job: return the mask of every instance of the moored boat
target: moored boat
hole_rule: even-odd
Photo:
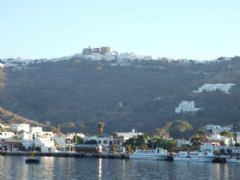
[[[29,158],[25,160],[26,164],[39,164],[40,162],[40,160],[35,158]]]
[[[204,151],[206,152],[200,151],[191,151],[189,152],[181,151],[177,153],[176,153],[174,157],[174,161],[190,161],[207,162],[213,162],[213,161],[215,157],[215,156],[212,152]]]
[[[155,148],[157,149],[144,150],[138,149],[133,153],[129,155],[129,158],[132,159],[144,159],[161,160],[168,160],[169,158],[169,156],[168,151],[162,148]]]

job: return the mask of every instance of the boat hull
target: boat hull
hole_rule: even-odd
[[[144,159],[159,160],[167,160],[168,156],[165,156],[161,155],[163,156],[159,155],[130,155],[129,158],[132,159]]]
[[[38,159],[29,158],[31,159],[26,159],[25,162],[27,164],[39,164],[40,162],[40,160]]]

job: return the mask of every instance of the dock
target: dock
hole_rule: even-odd
[[[41,157],[66,157],[83,158],[101,158],[118,159],[129,159],[129,156],[125,154],[111,154],[93,153],[86,153],[68,152],[34,152],[34,156]],[[3,156],[32,156],[32,152],[26,151],[16,151],[18,152],[12,151],[0,151],[0,155]]]

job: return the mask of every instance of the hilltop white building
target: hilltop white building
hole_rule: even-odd
[[[231,131],[233,126],[231,125],[227,126],[223,126],[217,125],[209,124],[205,126],[205,129],[210,132],[214,134],[219,134],[224,131]]]

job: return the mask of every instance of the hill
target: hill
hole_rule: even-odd
[[[13,59],[1,60],[4,65],[1,69],[0,74],[0,105],[8,110],[16,113],[28,118],[37,120],[44,123],[51,123],[66,130],[68,129],[95,132],[97,131],[97,123],[101,121],[105,122],[107,132],[127,130],[135,128],[141,131],[151,132],[155,129],[164,125],[166,121],[182,120],[186,120],[196,127],[204,125],[207,123],[228,124],[240,124],[240,86],[240,82],[239,78],[240,72],[240,57],[228,58],[220,58],[214,61],[200,62],[189,60],[177,60],[175,61],[166,59],[152,60],[127,59],[119,61],[116,59],[107,60],[103,58],[96,60],[80,56],[73,56],[53,61],[48,60],[26,61],[17,61]]]
[[[6,124],[24,123],[25,123],[35,126],[39,126],[44,127],[47,126],[39,122],[25,118],[19,115],[6,110],[6,109],[0,107],[0,122]]]

